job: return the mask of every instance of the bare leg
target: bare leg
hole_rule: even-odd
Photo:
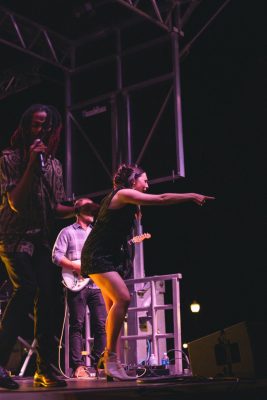
[[[106,324],[107,346],[107,350],[115,353],[117,349],[117,343],[118,339],[124,320],[130,301],[130,294],[126,285],[123,280],[117,272],[113,271],[108,273],[94,274],[92,277],[97,286],[101,289],[104,298],[108,313]]]
[[[128,376],[117,357],[116,351],[118,346],[118,339],[130,301],[130,294],[126,285],[118,273],[114,271],[100,274],[95,274],[91,277],[101,290],[107,309],[108,314],[106,324],[107,347],[104,356],[104,367],[107,378],[107,380],[113,380],[114,378],[120,380],[135,380],[137,377]]]

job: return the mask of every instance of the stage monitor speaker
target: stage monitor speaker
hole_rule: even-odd
[[[267,377],[267,324],[259,322],[241,322],[234,325],[201,338],[188,343],[188,349],[192,372],[194,376],[213,377],[235,377],[246,378]]]

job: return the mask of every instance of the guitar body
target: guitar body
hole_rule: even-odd
[[[88,283],[90,279],[91,278],[84,278],[80,276],[76,273],[66,268],[62,268],[62,278],[63,278],[62,282],[65,287],[72,291],[77,292],[84,288]],[[80,260],[76,260],[72,262],[76,263],[74,264],[80,265]]]
[[[88,283],[90,279],[91,278],[84,278],[69,269],[65,268],[62,268],[62,282],[65,287],[72,291],[77,292],[84,288]],[[141,243],[144,239],[150,239],[152,235],[148,233],[144,233],[144,234],[137,236],[134,237],[127,242],[132,245],[133,244]],[[80,266],[81,264],[80,260],[74,260],[72,262]]]

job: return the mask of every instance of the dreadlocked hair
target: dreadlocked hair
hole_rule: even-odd
[[[135,179],[136,179],[141,176],[144,172],[144,170],[136,165],[126,164],[121,164],[118,169],[113,178],[113,185],[115,189],[120,188],[132,188]]]
[[[27,109],[23,114],[20,120],[19,124],[17,128],[11,137],[10,143],[12,148],[18,148],[21,150],[24,161],[27,157],[29,148],[32,143],[31,127],[33,115],[37,112],[46,112],[47,116],[45,122],[43,126],[43,140],[47,146],[47,153],[53,157],[54,157],[58,147],[60,138],[60,133],[62,129],[62,120],[60,114],[54,106],[48,105],[38,104],[34,104]]]

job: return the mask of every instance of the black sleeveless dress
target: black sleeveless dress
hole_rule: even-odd
[[[119,209],[110,209],[108,208],[112,199],[119,189],[117,189],[104,198],[101,205],[97,219],[94,226],[83,247],[81,255],[81,272],[82,276],[87,276],[92,274],[101,273],[112,271],[119,271],[121,266],[121,259],[122,255],[121,248],[125,242],[128,235],[129,235],[134,224],[135,214],[137,210],[136,205],[128,204]]]

